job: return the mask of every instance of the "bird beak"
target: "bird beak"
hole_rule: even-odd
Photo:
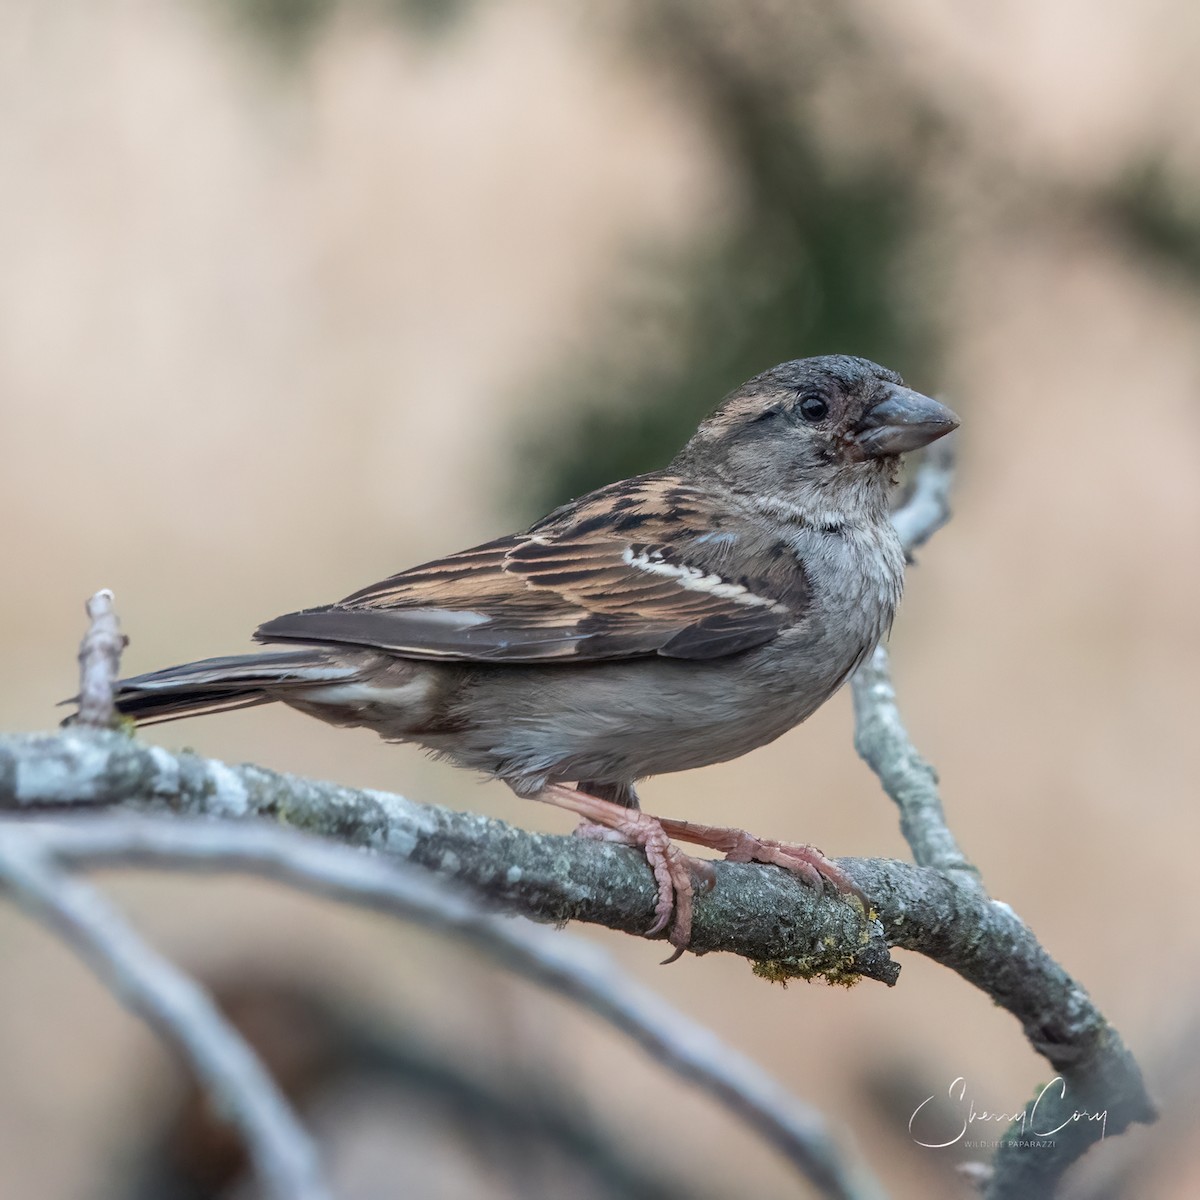
[[[923,447],[956,429],[960,423],[956,414],[936,400],[906,388],[896,386],[889,389],[888,395],[868,411],[854,432],[853,439],[865,457],[881,457],[897,455]]]

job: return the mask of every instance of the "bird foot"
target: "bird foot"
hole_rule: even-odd
[[[741,829],[703,825],[687,821],[663,818],[660,823],[665,833],[672,838],[724,852],[727,862],[755,862],[783,867],[797,874],[820,895],[829,883],[840,893],[856,895],[866,904],[866,898],[849,877],[834,862],[813,846],[759,838]]]
[[[572,832],[573,836],[586,840],[606,841],[622,844],[630,844],[625,834],[618,830],[602,825],[590,820],[583,819]]]
[[[843,894],[854,894],[867,905],[866,897],[838,865],[813,846],[759,838],[743,830],[656,817],[557,783],[546,788],[534,798],[572,811],[583,819],[576,831],[577,836],[642,847],[659,887],[654,920],[645,936],[653,937],[669,927],[668,939],[676,951],[666,962],[674,962],[690,944],[695,891],[714,887],[717,878],[711,862],[684,854],[673,839],[721,851],[731,862],[757,862],[782,867],[798,875],[820,895],[828,884]]]
[[[693,912],[693,900],[696,889],[707,890],[716,882],[711,863],[686,855],[666,834],[659,819],[635,809],[630,809],[562,785],[550,785],[534,798],[579,814],[584,819],[576,833],[585,838],[612,841],[642,848],[655,877],[658,889],[654,921],[645,936],[653,937],[669,928],[668,939],[676,951],[666,962],[676,961],[690,943]]]

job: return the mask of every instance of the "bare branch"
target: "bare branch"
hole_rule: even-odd
[[[856,750],[880,780],[885,792],[900,808],[902,832],[918,864],[952,873],[968,886],[981,887],[979,872],[967,859],[947,825],[941,803],[936,773],[912,743],[902,721],[891,681],[887,651],[881,644],[852,677]],[[951,513],[949,498],[955,470],[956,439],[953,435],[932,445],[920,463],[908,500],[893,514],[893,522],[908,556],[947,522]]]
[[[957,972],[1017,1018],[1033,1049],[1043,1056],[1066,1084],[1064,1093],[1052,1088],[1040,1100],[1036,1116],[1039,1130],[1059,1130],[1032,1151],[1017,1145],[1000,1149],[995,1160],[996,1175],[988,1195],[993,1200],[1027,1200],[1053,1194],[1053,1183],[1096,1140],[1119,1133],[1135,1122],[1150,1122],[1156,1115],[1135,1060],[1084,990],[1042,947],[1030,929],[1007,904],[988,898],[982,889],[948,873],[888,861],[843,859],[839,863],[872,900],[894,944],[925,955]],[[1072,1116],[1084,1111],[1107,1112],[1107,1122]],[[1005,1134],[1007,1141],[1031,1140],[1017,1128]]]
[[[912,561],[913,552],[922,546],[947,523],[951,515],[949,495],[955,474],[958,434],[951,435],[931,444],[922,458],[914,478],[911,490],[905,501],[891,516],[907,557]]]
[[[64,873],[54,861],[53,839],[36,826],[10,820],[0,825],[0,883],[30,914],[57,932],[129,1008],[141,1015],[182,1051],[200,1080],[209,1088],[219,1107],[239,1129],[264,1184],[278,1200],[328,1200],[329,1195],[321,1180],[315,1148],[277,1087],[250,1048],[195,982],[143,942],[99,892]]]
[[[825,1195],[843,1200],[877,1200],[883,1194],[873,1182],[844,1163],[820,1115],[797,1100],[752,1062],[620,970],[606,955],[578,939],[537,929],[484,911],[476,903],[428,874],[279,827],[188,818],[165,820],[125,813],[109,815],[80,814],[64,821],[9,821],[26,843],[34,842],[39,852],[83,867],[132,865],[257,873],[333,899],[401,916],[462,941],[508,969],[587,1008],[645,1049],[652,1058],[722,1102],[777,1148]],[[0,838],[0,870],[6,862]]]
[[[969,886],[982,888],[978,870],[964,855],[946,822],[940,798],[936,771],[913,745],[902,722],[890,676],[888,653],[881,645],[853,676],[852,692],[855,715],[855,748],[879,779],[884,790],[900,809],[901,830],[918,864],[950,873]]]
[[[128,642],[120,627],[113,605],[114,595],[110,589],[101,589],[88,600],[86,610],[90,620],[90,627],[81,644],[78,657],[80,666],[80,688],[77,713],[72,723],[87,727],[104,728],[111,727],[115,721],[114,684],[119,674],[121,654]]]
[[[1031,1045],[1058,1071],[1057,1084],[1041,1093],[1037,1107],[1041,1128],[1055,1132],[1031,1151],[1026,1127],[1020,1120],[1009,1127],[992,1162],[981,1176],[987,1200],[1035,1200],[1052,1197],[1065,1170],[1095,1142],[1135,1121],[1152,1122],[1156,1115],[1135,1060],[1080,986],[1046,953],[1024,922],[1005,904],[988,898],[978,870],[965,856],[945,821],[935,769],[916,750],[901,720],[886,651],[881,645],[852,677],[857,749],[900,810],[901,829],[925,878],[905,882],[897,864],[863,863],[851,875],[877,907],[894,944],[916,950],[952,967],[1018,1018]],[[932,447],[918,472],[910,498],[892,517],[908,555],[949,519],[955,453],[949,439]],[[1103,1123],[1090,1115],[1105,1113]]]

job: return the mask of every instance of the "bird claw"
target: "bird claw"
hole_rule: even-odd
[[[730,862],[757,862],[778,866],[797,874],[820,896],[828,885],[866,901],[859,889],[834,862],[814,847],[758,838],[742,830],[655,817],[637,809],[627,808],[562,785],[551,785],[536,797],[579,814],[584,819],[575,831],[578,836],[641,847],[658,885],[654,919],[644,936],[655,937],[668,930],[668,940],[676,950],[665,962],[675,962],[690,945],[695,895],[713,889],[717,877],[713,863],[684,854],[672,838],[722,851]]]
[[[827,885],[831,885],[838,893],[855,895],[866,905],[866,898],[858,887],[833,860],[829,859],[817,848],[806,844],[786,843],[768,839],[759,839],[744,833],[745,845],[739,847],[739,856],[728,855],[729,861],[754,861],[782,867],[797,874],[820,896],[824,894]]]
[[[574,833],[584,838],[616,842],[641,847],[655,878],[657,894],[653,921],[644,936],[655,937],[669,929],[668,938],[677,951],[668,961],[674,961],[690,943],[695,893],[709,891],[715,884],[715,872],[711,864],[687,855],[673,843],[658,819],[637,809],[627,808],[562,785],[551,785],[538,794],[537,798],[575,812],[584,819]]]
[[[782,867],[796,874],[820,896],[828,884],[842,894],[854,894],[866,904],[866,899],[860,890],[838,865],[813,846],[759,838],[741,829],[702,825],[687,821],[662,819],[663,829],[673,838],[724,852],[727,862],[755,862]]]
[[[696,890],[707,891],[715,884],[715,873],[710,864],[691,858],[671,841],[656,818],[635,810],[621,809],[619,814],[612,814],[613,825],[604,825],[585,819],[575,831],[576,836],[636,846],[642,849],[653,872],[658,889],[654,920],[644,936],[655,937],[671,926],[669,939],[677,950],[669,961],[674,961],[689,944],[693,910],[693,897]]]

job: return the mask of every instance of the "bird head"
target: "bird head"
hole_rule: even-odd
[[[761,373],[730,394],[702,424],[675,461],[680,470],[696,478],[714,479],[735,491],[803,503],[809,498],[827,507],[841,507],[835,499],[845,493],[886,495],[902,454],[924,446],[954,430],[960,424],[955,414],[940,402],[907,388],[897,374],[863,358],[834,355],[789,361]]]

